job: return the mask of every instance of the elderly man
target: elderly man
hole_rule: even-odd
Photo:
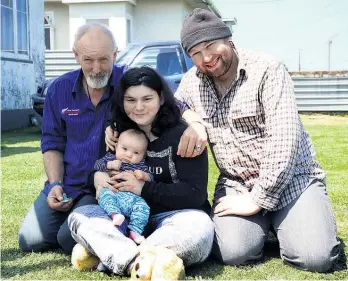
[[[115,40],[110,30],[104,26],[96,23],[91,23],[80,27],[77,32],[73,48],[76,60],[81,65],[81,69],[64,74],[55,80],[49,88],[45,102],[41,144],[44,165],[47,177],[44,187],[23,221],[19,234],[19,246],[24,251],[42,251],[61,247],[67,253],[71,253],[73,247],[76,243],[71,236],[67,223],[67,218],[71,211],[80,206],[91,204],[97,204],[94,194],[94,180],[93,167],[94,163],[105,153],[104,132],[111,119],[110,99],[119,78],[123,72],[123,69],[114,65],[117,53]],[[100,178],[104,187],[111,185]]]
[[[231,33],[228,27],[210,11],[196,9],[184,21],[181,32],[182,45],[193,61],[195,66],[185,74],[176,94],[190,109],[195,111],[203,121],[209,123],[207,130],[210,146],[220,172],[215,192],[213,206],[213,220],[215,224],[215,242],[213,254],[225,264],[234,265],[250,264],[261,259],[264,243],[271,228],[276,232],[280,245],[280,253],[284,262],[300,269],[321,272],[327,272],[337,259],[339,252],[335,221],[326,190],[324,172],[315,158],[315,152],[309,136],[304,129],[297,111],[292,81],[283,63],[273,57],[248,50],[236,48],[230,39]],[[184,112],[184,116],[189,122],[193,120],[199,121],[196,116]]]

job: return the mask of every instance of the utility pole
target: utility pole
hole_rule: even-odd
[[[340,34],[337,34],[333,36],[328,40],[328,71],[330,71],[331,63],[331,49],[332,39],[338,36]]]
[[[301,49],[299,49],[298,56],[298,70],[300,73],[301,69]]]
[[[328,42],[328,71],[330,71],[331,56],[331,47],[332,41],[331,38]]]

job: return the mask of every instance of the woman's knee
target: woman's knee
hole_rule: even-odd
[[[211,252],[214,236],[214,226],[209,216],[205,213],[201,211],[190,211],[186,212],[182,212],[175,220],[174,223],[178,231],[184,235],[181,236],[180,243],[182,248],[179,252],[183,251],[183,259],[186,265],[189,265],[202,262],[207,259]]]

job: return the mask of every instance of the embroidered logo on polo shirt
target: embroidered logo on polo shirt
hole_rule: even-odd
[[[78,109],[73,109],[65,108],[63,109],[62,109],[61,113],[67,115],[71,116],[72,115],[78,115],[80,114],[80,110]]]

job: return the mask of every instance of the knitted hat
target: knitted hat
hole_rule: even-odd
[[[214,13],[207,10],[196,8],[193,12],[186,17],[182,26],[181,33],[181,42],[183,47],[186,52],[189,52],[191,48],[200,43],[219,39],[231,37],[232,34],[230,30],[221,19],[217,17]]]

